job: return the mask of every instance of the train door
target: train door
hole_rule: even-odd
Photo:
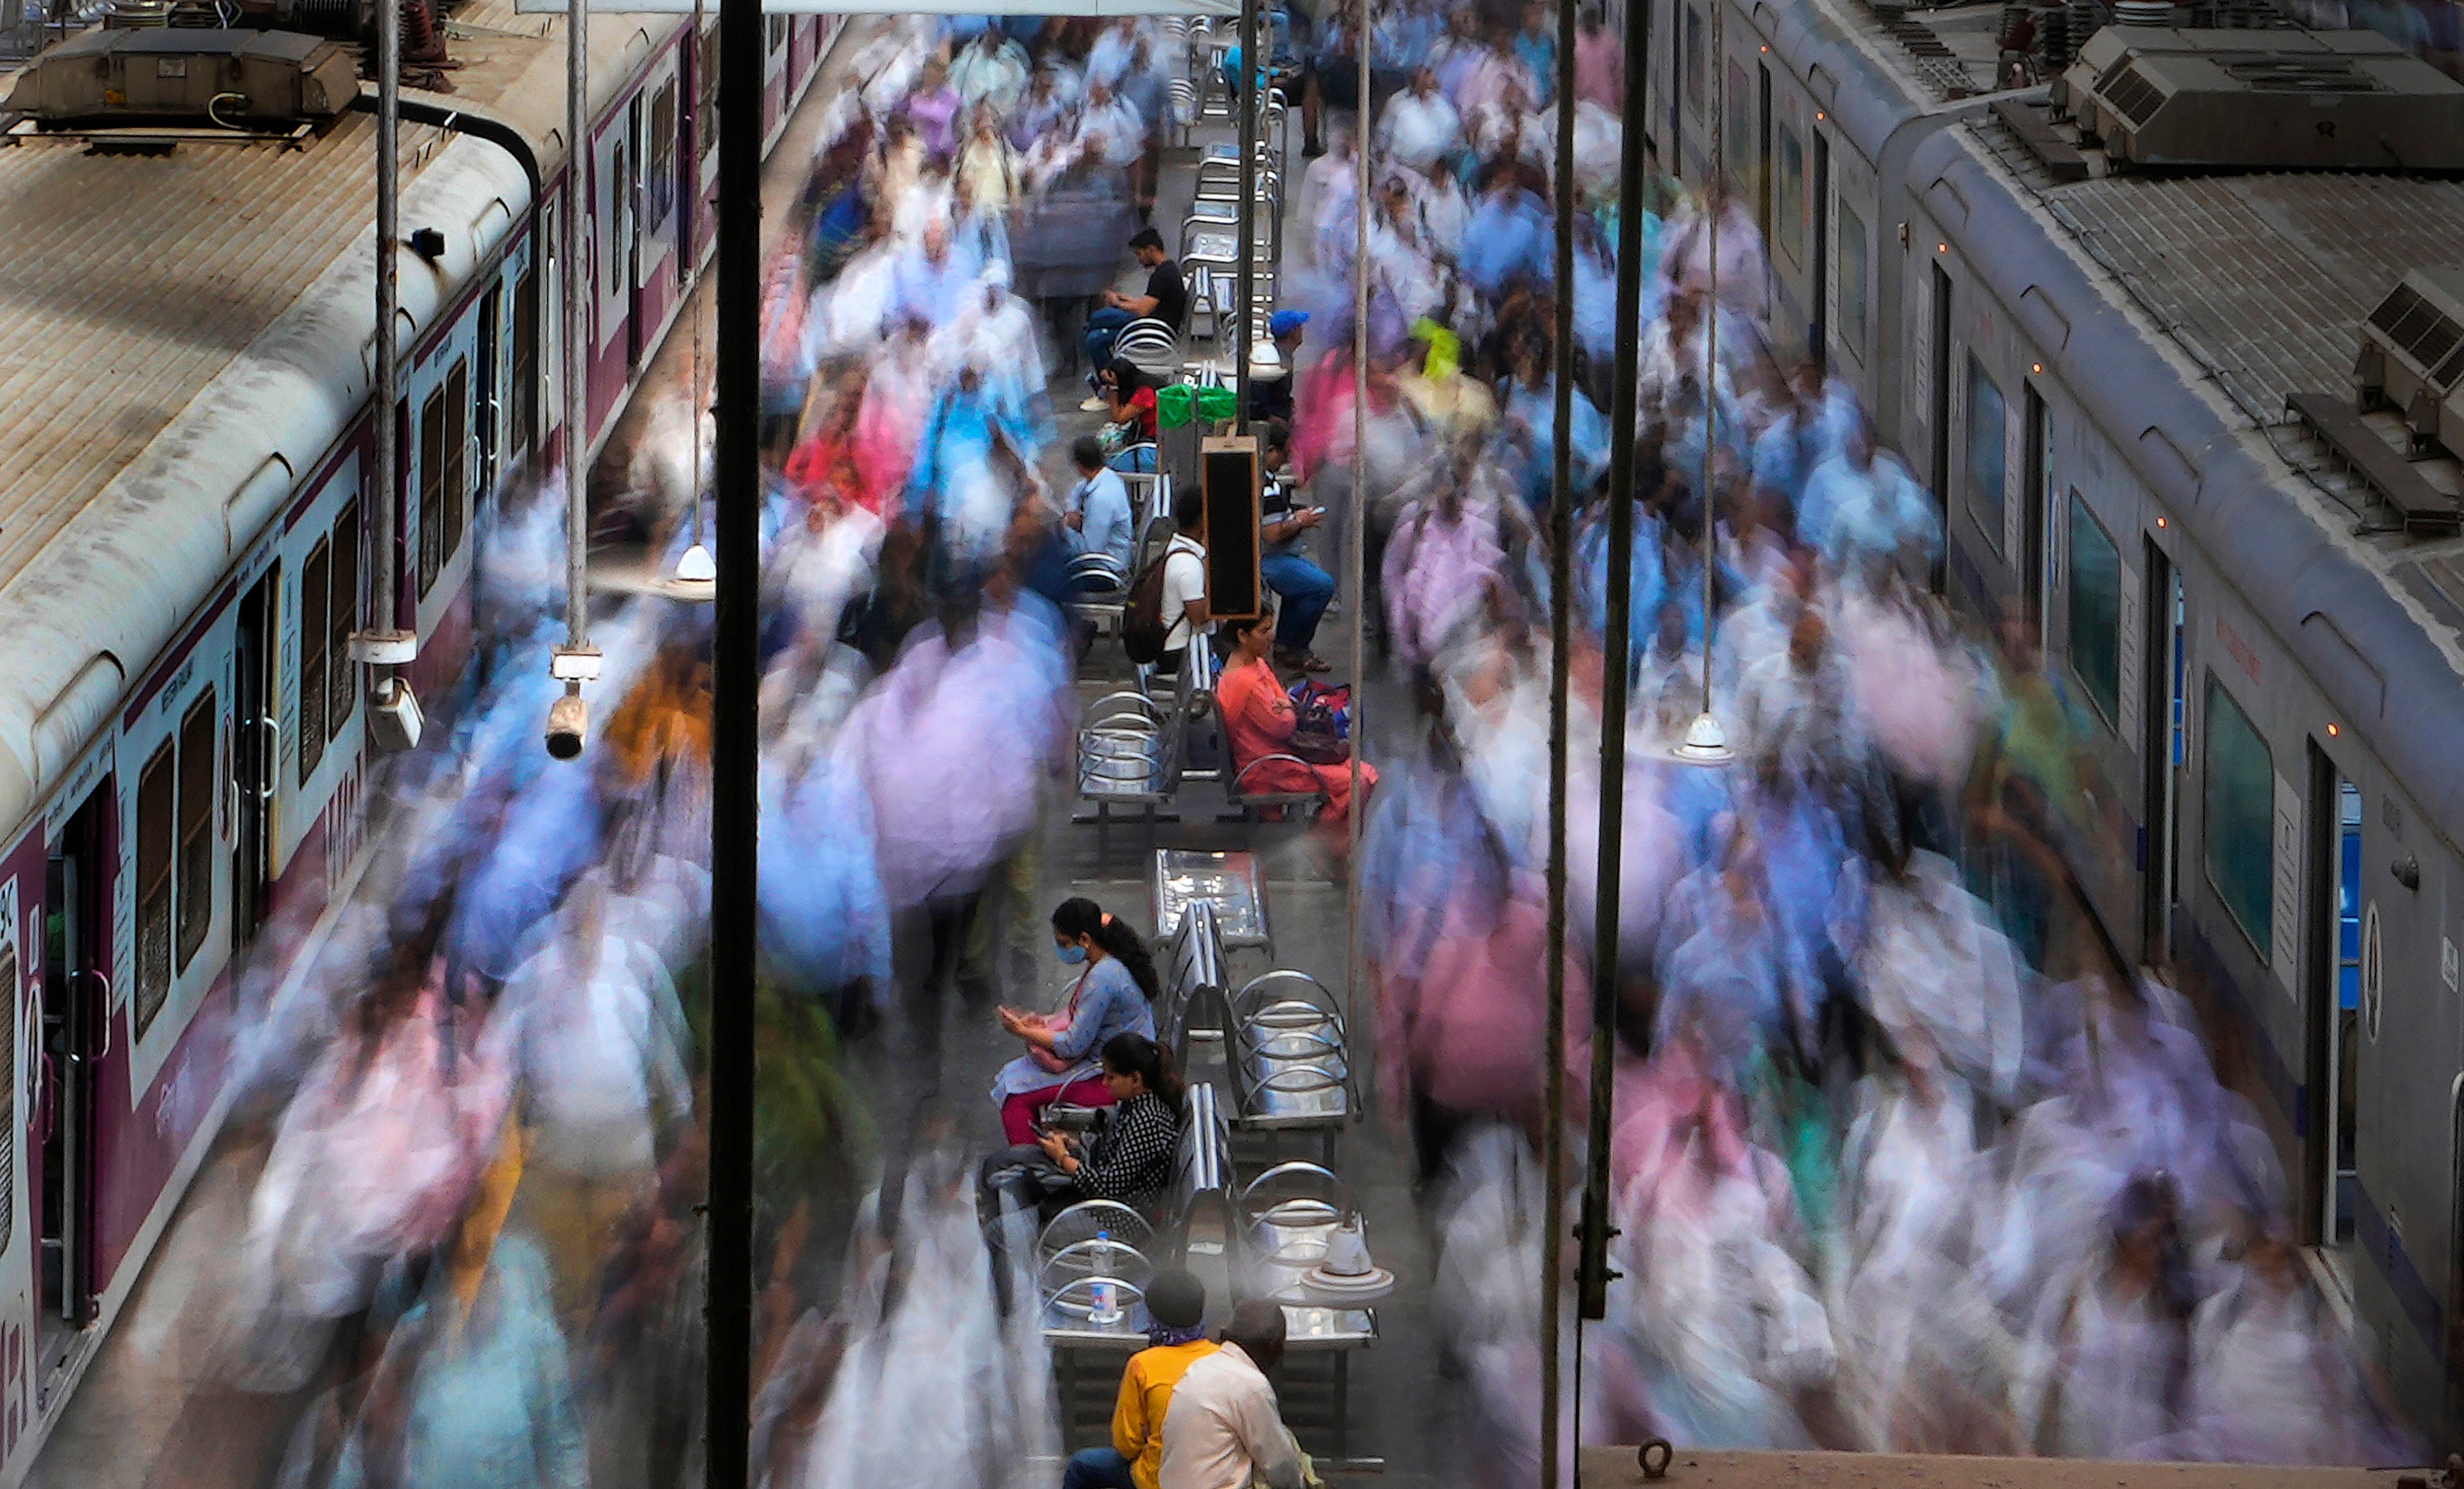
[[[1939,260],[1932,262],[1929,279],[1929,344],[1923,349],[1929,374],[1926,406],[1928,452],[1927,474],[1940,529],[1946,539],[1931,577],[1935,593],[1946,592],[1948,522],[1947,497],[1949,483],[1952,284],[1947,269]]]
[[[37,1044],[38,1091],[33,1106],[35,1140],[39,1145],[39,1224],[36,1381],[45,1399],[95,1318],[95,1184],[93,1068],[108,1049],[111,983],[106,972],[110,868],[106,829],[109,790],[97,790],[65,822],[48,858],[43,968]]]
[[[511,450],[504,442],[506,422],[503,415],[502,334],[503,296],[501,285],[492,283],[480,302],[475,368],[477,379],[474,411],[477,444],[477,478],[474,488],[473,514],[495,495],[501,453]]]
[[[1810,274],[1811,316],[1811,353],[1815,365],[1827,373],[1829,366],[1828,352],[1832,251],[1831,240],[1831,160],[1827,135],[1821,127],[1813,130],[1813,244]]]
[[[2011,556],[2020,568],[2020,594],[2026,614],[2034,618],[2040,650],[2050,649],[2054,637],[2046,604],[2049,573],[2050,499],[2050,422],[2045,405],[2033,381],[2024,386],[2024,452],[2021,551]]]
[[[2145,544],[2145,592],[2150,598],[2142,617],[2146,630],[2143,684],[2145,690],[2141,748],[2145,778],[2142,861],[2142,937],[2150,960],[2170,953],[2169,933],[2178,870],[2180,781],[2186,761],[2186,669],[2185,599],[2179,575],[2163,550],[2151,539]]]
[[[272,907],[273,807],[277,795],[279,733],[275,675],[279,565],[269,567],[241,600],[237,612],[232,720],[234,734],[231,773],[233,946],[235,951],[250,946]]]
[[[2341,1263],[2353,1240],[2358,1201],[2355,1162],[2359,1101],[2358,1047],[2376,1035],[2379,1018],[2378,934],[2376,908],[2362,903],[2363,805],[2360,790],[2313,740],[2310,745],[2308,901],[2311,925],[2304,975],[2307,1162],[2303,1204],[2311,1240]]]
[[[1764,244],[1771,243],[1773,229],[1773,163],[1774,151],[1772,81],[1768,63],[1757,63],[1757,112],[1756,142],[1758,167],[1755,184],[1755,206],[1758,230]]]

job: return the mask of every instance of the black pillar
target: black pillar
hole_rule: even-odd
[[[756,879],[758,863],[759,523],[761,497],[760,455],[761,166],[765,26],[760,0],[720,0],[718,100],[719,185],[717,211],[715,399],[718,416],[715,480],[711,962],[706,1404],[706,1484],[709,1489],[747,1489],[749,1478],[755,1035]]]

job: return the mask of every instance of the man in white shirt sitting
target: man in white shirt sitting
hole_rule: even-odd
[[[1195,644],[1202,645],[1213,631],[1206,589],[1205,548],[1199,536],[1202,529],[1205,509],[1203,491],[1193,485],[1179,493],[1173,511],[1177,531],[1165,552],[1160,611],[1170,623],[1157,671],[1174,676],[1179,672],[1186,649]]]
[[[1192,1364],[1175,1388],[1163,1423],[1158,1489],[1250,1489],[1258,1482],[1274,1489],[1302,1489],[1308,1480],[1297,1447],[1282,1422],[1275,1391],[1266,1375],[1284,1353],[1286,1328],[1283,1308],[1268,1300],[1253,1299],[1239,1303],[1223,1331],[1221,1349]]]

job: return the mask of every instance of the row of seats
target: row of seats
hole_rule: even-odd
[[[1153,827],[1161,810],[1174,805],[1185,781],[1219,781],[1233,818],[1255,822],[1270,811],[1305,816],[1330,799],[1322,785],[1300,790],[1260,790],[1249,784],[1262,768],[1276,762],[1306,766],[1297,756],[1280,752],[1235,764],[1228,759],[1229,733],[1214,685],[1218,661],[1205,645],[1191,646],[1178,674],[1164,678],[1141,667],[1133,687],[1109,692],[1083,709],[1077,743],[1077,795],[1094,811],[1084,819],[1108,825],[1115,809],[1128,810]]]

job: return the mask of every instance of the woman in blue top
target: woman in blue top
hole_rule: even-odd
[[[1152,1004],[1161,987],[1154,965],[1137,932],[1087,899],[1073,897],[1057,906],[1051,922],[1058,953],[1066,964],[1084,966],[1063,1014],[1040,1015],[1005,1007],[999,1010],[1002,1028],[1027,1045],[1027,1052],[1003,1066],[990,1094],[1001,1108],[1005,1137],[1012,1145],[1033,1145],[1042,1110],[1056,1101],[1088,1106],[1109,1105],[1114,1099],[1103,1081],[1097,1056],[1108,1039],[1129,1032],[1153,1040],[1155,1034]]]

